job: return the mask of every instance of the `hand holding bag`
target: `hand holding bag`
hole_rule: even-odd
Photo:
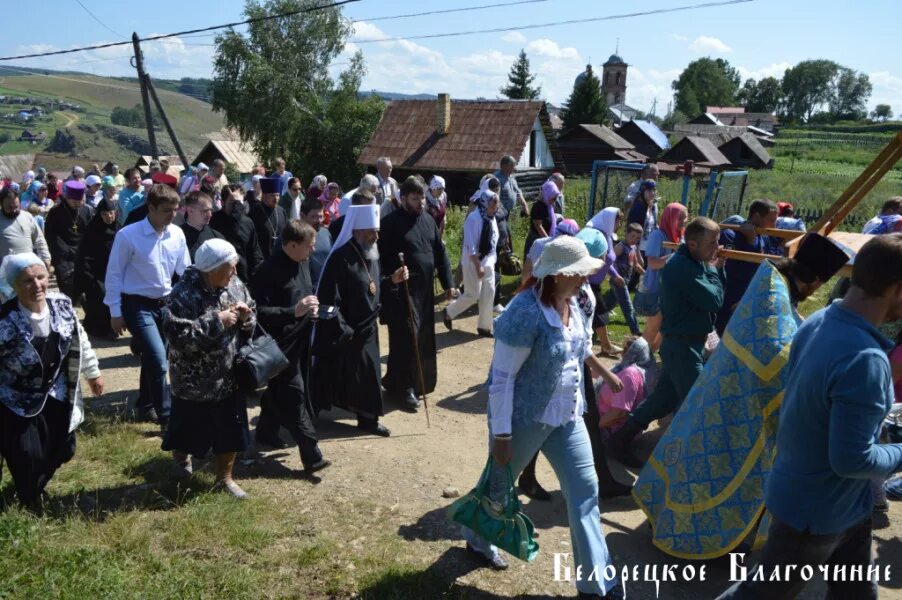
[[[239,387],[246,392],[262,392],[267,387],[270,380],[288,367],[289,362],[274,338],[267,333],[258,323],[250,340],[239,349],[234,363],[235,373]]]
[[[532,561],[538,553],[539,545],[534,539],[534,524],[522,511],[514,487],[513,477],[509,465],[505,466],[508,482],[504,505],[489,498],[490,481],[493,459],[490,454],[479,483],[473,490],[453,503],[446,511],[450,519],[472,530],[484,539],[521,560]]]

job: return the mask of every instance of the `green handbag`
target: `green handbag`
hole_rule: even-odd
[[[513,478],[509,464],[506,468],[508,479],[508,489],[504,505],[491,499],[488,493],[493,460],[490,454],[478,485],[467,494],[454,502],[447,510],[447,514],[450,519],[472,530],[484,539],[519,559],[531,562],[539,552],[539,545],[534,539],[534,526],[531,520],[523,513],[514,488]]]

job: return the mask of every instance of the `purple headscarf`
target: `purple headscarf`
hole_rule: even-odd
[[[549,215],[550,231],[547,232],[550,237],[555,237],[557,227],[554,201],[560,194],[560,192],[553,180],[549,179],[543,184],[541,189],[543,202],[547,205]]]

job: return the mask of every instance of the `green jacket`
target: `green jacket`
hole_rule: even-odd
[[[726,283],[726,276],[723,269],[717,269],[706,263],[701,263],[692,257],[687,246],[684,242],[661,270],[660,299],[663,321],[660,329],[664,335],[701,337],[706,335],[712,331],[716,314],[722,305]]]

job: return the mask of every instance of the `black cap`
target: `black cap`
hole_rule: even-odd
[[[831,240],[817,233],[812,232],[805,235],[798,246],[794,259],[798,262],[803,264],[814,273],[817,278],[824,282],[828,281],[835,274],[849,261],[849,256],[841,247]]]

